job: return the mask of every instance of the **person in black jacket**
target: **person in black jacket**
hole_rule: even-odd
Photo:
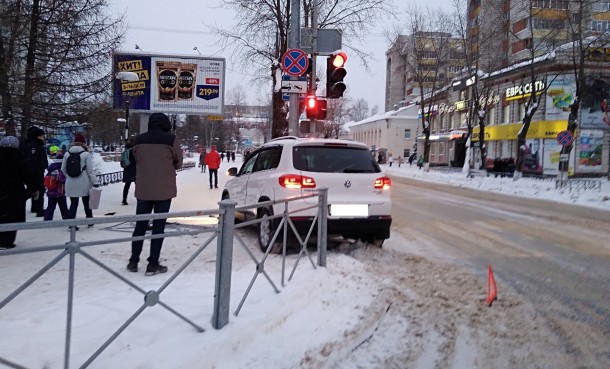
[[[129,151],[129,165],[123,169],[123,180],[124,184],[122,200],[122,205],[128,205],[127,199],[131,184],[135,182],[136,176],[136,164],[133,149],[135,141],[131,136],[127,141],[125,145],[125,151]]]
[[[44,177],[45,171],[49,165],[45,148],[44,146],[45,132],[41,129],[35,126],[33,126],[28,129],[27,138],[21,145],[21,149],[23,153],[25,165],[35,185],[35,191],[39,191],[39,195],[36,200],[32,199],[31,204],[31,212],[36,214],[37,217],[44,217],[44,195],[45,191],[44,184]]]
[[[3,178],[0,182],[0,223],[17,223],[26,221],[26,204],[27,198],[31,196],[35,198],[41,195],[36,190],[35,184],[30,176],[25,164],[23,155],[19,148],[19,142],[17,138],[12,136],[7,136],[0,140],[0,172],[3,173]],[[5,249],[14,248],[17,231],[8,231],[4,232],[0,232],[0,249]]]

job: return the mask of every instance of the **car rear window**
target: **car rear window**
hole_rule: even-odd
[[[344,146],[340,147],[334,146],[295,146],[293,149],[293,165],[295,169],[305,171],[335,173],[375,173],[382,171],[368,150],[364,148],[360,148]]]

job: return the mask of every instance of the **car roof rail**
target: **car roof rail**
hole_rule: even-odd
[[[280,137],[274,138],[268,141],[268,142],[287,139],[292,139],[296,140],[299,138],[296,136],[284,136]]]

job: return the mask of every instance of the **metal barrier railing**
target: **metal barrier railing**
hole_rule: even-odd
[[[100,174],[96,176],[99,184],[101,186],[109,185],[110,184],[122,182],[123,178],[123,171]],[[196,167],[195,166],[195,162],[185,162],[181,168],[176,171],[179,171]]]
[[[59,244],[11,249],[0,251],[0,258],[6,258],[13,255],[53,251],[61,252],[34,274],[0,301],[0,319],[2,319],[2,309],[63,259],[69,257],[66,320],[64,352],[64,369],[70,369],[70,357],[74,300],[75,268],[77,253],[145,296],[143,303],[79,368],[86,368],[143,312],[148,308],[158,304],[200,332],[205,331],[202,327],[161,300],[161,294],[216,238],[217,244],[214,303],[212,315],[212,326],[216,329],[222,329],[229,321],[233,244],[235,238],[256,265],[256,272],[246,289],[234,315],[238,316],[258,276],[263,274],[277,294],[279,290],[265,270],[265,263],[279,234],[283,231],[281,282],[284,287],[285,266],[287,255],[287,236],[290,228],[299,243],[300,249],[288,280],[292,278],[303,255],[308,257],[314,269],[317,267],[307,249],[308,242],[314,230],[317,226],[317,240],[318,266],[326,266],[326,246],[327,189],[320,189],[318,193],[283,200],[262,202],[252,206],[236,208],[236,202],[232,200],[222,200],[218,210],[203,210],[157,214],[149,214],[118,216],[111,218],[92,218],[0,224],[0,232],[16,230],[27,231],[63,227],[70,227],[69,241],[63,244]],[[89,247],[158,238],[165,238],[197,235],[203,233],[211,234],[157,290],[146,291],[84,250]],[[162,234],[83,241],[76,241],[76,226],[92,224],[124,223],[138,221],[184,217],[200,217],[203,216],[218,216],[218,224],[201,226],[187,230],[167,231]],[[235,225],[234,220],[235,212],[271,206],[285,203],[283,212],[272,217],[280,220],[273,237],[267,246],[263,257],[259,260],[247,246],[242,237],[235,233],[235,229],[257,224],[265,219],[258,219]],[[301,238],[290,218],[296,214],[311,208],[318,208],[306,237]],[[315,205],[289,209],[288,203],[317,196],[319,202]],[[12,368],[25,368],[25,367],[0,357],[0,363]],[[0,277],[7,270],[0,268]]]
[[[601,193],[601,187],[602,183],[600,179],[585,179],[583,178],[579,179],[555,179],[555,189],[563,189],[567,188],[570,192],[575,191],[596,190]]]

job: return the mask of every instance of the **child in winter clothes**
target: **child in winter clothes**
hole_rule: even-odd
[[[53,220],[54,212],[57,205],[59,206],[62,219],[69,219],[69,210],[67,206],[67,202],[64,191],[66,178],[61,169],[63,158],[63,153],[58,152],[53,163],[51,163],[47,169],[47,175],[49,175],[55,171],[57,171],[56,180],[56,187],[52,189],[47,189],[48,205],[44,214],[44,220]]]

